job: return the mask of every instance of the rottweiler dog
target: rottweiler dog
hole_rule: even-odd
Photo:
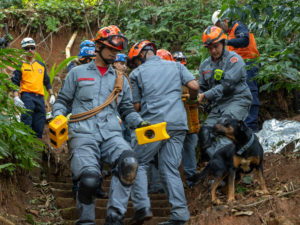
[[[213,203],[220,204],[220,200],[216,199],[216,190],[220,183],[227,177],[228,193],[228,203],[234,201],[235,185],[236,174],[245,173],[250,173],[254,168],[256,171],[264,194],[268,194],[268,190],[263,175],[263,149],[256,135],[247,127],[243,121],[231,118],[227,118],[224,122],[215,124],[213,128],[213,132],[218,135],[223,135],[230,139],[232,143],[218,150],[205,168],[199,173],[195,175],[192,179],[194,183],[198,183],[206,177],[210,173],[214,174],[215,179],[212,185],[211,194]]]

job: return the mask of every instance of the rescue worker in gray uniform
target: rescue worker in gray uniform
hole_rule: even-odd
[[[131,198],[136,210],[135,214],[129,224],[142,224],[144,220],[148,220],[152,218],[152,213],[150,209],[150,201],[147,192],[147,170],[150,162],[158,153],[158,168],[165,191],[171,205],[171,219],[165,222],[159,223],[161,225],[181,225],[186,223],[190,216],[187,205],[183,186],[178,169],[181,163],[183,143],[186,133],[188,129],[185,109],[181,99],[182,91],[182,85],[186,86],[190,89],[191,103],[197,102],[197,97],[199,90],[199,86],[192,75],[182,64],[164,60],[155,55],[156,51],[156,46],[151,42],[146,40],[142,40],[131,47],[129,54],[129,67],[138,66],[130,73],[130,78],[132,86],[134,107],[144,119],[153,124],[167,121],[167,131],[171,139],[142,145],[135,144],[134,148],[139,164],[138,170],[135,182],[132,188]]]
[[[196,149],[198,142],[198,132],[195,133],[188,133],[185,138],[183,146],[182,159],[182,164],[184,172],[186,179],[186,183],[187,187],[190,187],[194,185],[194,183],[188,179],[192,177],[196,174],[197,161],[196,158]],[[187,59],[183,52],[179,51],[178,51],[173,54],[174,61],[179,62],[184,65],[186,66],[187,64]]]
[[[123,220],[131,190],[131,186],[134,181],[137,169],[137,161],[134,153],[129,145],[122,137],[122,132],[117,115],[117,110],[119,109],[120,114],[128,123],[133,128],[144,122],[140,116],[134,109],[132,102],[132,97],[130,87],[126,78],[124,78],[122,89],[116,100],[112,102],[97,114],[87,119],[81,121],[69,123],[69,138],[71,153],[71,168],[75,179],[79,180],[79,187],[76,198],[76,202],[79,213],[79,218],[76,223],[82,225],[96,225],[95,220],[95,196],[99,183],[101,175],[100,161],[102,160],[111,165],[113,172],[107,207],[107,214],[105,225],[119,225],[123,224]],[[113,90],[117,78],[115,70],[110,66],[114,61],[117,53],[126,47],[127,40],[116,26],[108,26],[99,30],[95,39],[96,49],[98,56],[95,61],[73,68],[67,76],[53,108],[53,115],[56,116],[65,114],[68,105],[72,105],[72,116],[92,109],[104,103]]]
[[[211,110],[199,133],[199,138],[201,150],[211,158],[221,147],[231,143],[229,139],[225,137],[219,137],[218,139],[212,134],[211,129],[219,119],[223,119],[227,117],[231,117],[239,120],[243,120],[247,117],[252,101],[252,96],[249,88],[246,82],[247,76],[244,60],[234,51],[228,51],[225,47],[225,41],[227,37],[224,33],[222,29],[216,26],[209,26],[204,32],[202,37],[204,46],[207,47],[211,56],[204,61],[200,66],[199,73],[199,84],[200,88],[199,103],[200,103],[205,99],[207,99],[211,106]]]

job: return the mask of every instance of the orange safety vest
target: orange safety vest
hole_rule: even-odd
[[[249,31],[249,45],[246,47],[240,48],[236,48],[232,46],[227,46],[228,51],[234,51],[238,54],[244,59],[250,59],[258,57],[260,55],[258,51],[253,33],[250,33]],[[238,21],[234,26],[229,32],[228,36],[228,40],[237,38],[235,35],[235,31],[238,25]]]
[[[31,64],[25,63],[22,64],[21,69],[22,77],[20,87],[20,93],[24,92],[28,92],[37,94],[45,96],[44,95],[44,87],[43,89],[44,83],[43,85],[44,79],[45,67],[38,62],[36,61]]]

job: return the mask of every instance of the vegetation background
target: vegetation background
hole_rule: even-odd
[[[254,33],[260,54],[258,62],[261,66],[257,78],[261,93],[279,91],[288,92],[299,92],[300,87],[299,58],[300,48],[299,44],[300,2],[296,0],[230,0],[224,1],[210,0],[82,0],[0,0],[0,26],[4,27],[4,23],[8,23],[9,27],[19,32],[21,37],[24,33],[28,35],[42,31],[45,36],[60,32],[67,28],[74,30],[88,30],[91,36],[95,35],[92,28],[98,28],[112,24],[118,25],[128,38],[130,45],[141,39],[148,39],[154,41],[159,48],[164,48],[172,52],[179,50],[185,52],[188,58],[188,67],[196,77],[199,65],[208,55],[207,51],[202,45],[202,33],[207,26],[211,24],[211,15],[215,10],[220,9],[224,11],[227,7],[234,9],[233,17],[247,24],[250,31]],[[0,173],[12,174],[19,169],[29,170],[38,165],[36,159],[41,143],[35,139],[33,134],[28,127],[18,122],[17,116],[22,109],[16,109],[8,93],[13,86],[6,73],[0,72]],[[20,63],[20,56],[24,52],[14,49],[0,49],[0,67],[4,68],[6,64],[15,67]]]

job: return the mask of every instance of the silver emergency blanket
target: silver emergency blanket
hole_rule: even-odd
[[[274,119],[264,121],[262,129],[256,134],[263,148],[265,153],[267,152],[280,153],[282,149],[283,149],[288,145],[293,142],[295,147],[294,153],[295,152],[300,150],[300,122],[289,120],[285,120],[281,121]]]

